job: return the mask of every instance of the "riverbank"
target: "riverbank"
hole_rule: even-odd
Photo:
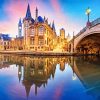
[[[75,54],[75,53],[61,52],[55,52],[49,51],[45,52],[41,52],[27,51],[0,51],[0,54],[11,54],[24,55],[28,55],[41,56],[74,56]]]
[[[0,51],[0,54],[10,54],[23,55],[27,55],[40,56],[89,56],[93,55],[98,56],[97,54],[82,54],[76,53],[62,52],[55,52],[49,51],[45,52],[47,51],[43,52],[39,52],[29,51],[23,51],[19,50],[21,51]]]

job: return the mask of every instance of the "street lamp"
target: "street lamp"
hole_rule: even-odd
[[[88,17],[88,21],[89,23],[89,18],[91,11],[92,10],[88,7],[86,10],[86,14]]]

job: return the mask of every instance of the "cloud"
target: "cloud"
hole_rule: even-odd
[[[80,26],[75,24],[72,20],[70,20],[69,16],[64,14],[61,9],[61,6],[58,0],[50,0],[50,1],[48,0],[48,2],[44,3],[43,0],[29,0],[31,10],[33,19],[35,16],[35,10],[36,6],[38,7],[39,11],[39,15],[48,17],[49,21],[49,23],[53,21],[54,19],[57,31],[58,36],[59,34],[59,29],[63,28],[61,27],[65,28],[66,32],[66,36],[68,32],[71,33],[73,31],[78,31],[80,27]],[[14,36],[18,34],[18,21],[20,17],[23,18],[25,17],[26,13],[27,6],[27,2],[24,0],[16,0],[18,1],[12,0],[12,2],[10,2],[7,6],[6,4],[5,10],[9,18],[9,20],[0,22],[0,32],[7,33],[8,33],[12,36]]]

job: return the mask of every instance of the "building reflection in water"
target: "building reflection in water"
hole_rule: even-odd
[[[45,89],[45,87],[48,83],[48,79],[52,79],[50,78],[54,79],[55,76],[56,66],[58,63],[60,66],[60,70],[63,71],[65,70],[65,64],[68,63],[68,58],[64,57],[58,57],[60,58],[55,57],[51,57],[47,58],[48,57],[44,58],[46,57],[27,57],[19,56],[21,57],[17,56],[5,55],[0,55],[0,59],[2,59],[1,61],[4,63],[6,61],[8,65],[8,66],[12,64],[16,64],[16,65],[18,68],[18,78],[20,83],[21,81],[24,86],[26,91],[27,98],[28,97],[32,86],[35,85],[35,95],[37,95],[38,91],[38,87],[39,89],[42,85]]]
[[[67,65],[71,66],[73,74],[72,76],[72,80],[76,80],[78,78],[81,82],[85,88],[88,95],[89,94],[93,95],[97,98],[100,98],[100,79],[100,57],[92,56],[74,57],[70,56],[70,57],[36,57],[26,57],[22,56],[4,55],[0,55],[0,69],[8,67],[12,64],[16,64],[16,65],[18,68],[18,78],[20,83],[22,83],[25,88],[27,97],[28,97],[32,86],[34,85],[35,87],[35,94],[36,96],[38,92],[38,88],[42,87],[43,86],[45,88],[47,86],[49,78],[50,79],[54,79],[55,77],[56,67],[58,63],[60,66],[59,70],[64,71],[65,69],[65,64],[69,64]]]

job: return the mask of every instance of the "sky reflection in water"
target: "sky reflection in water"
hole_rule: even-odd
[[[99,61],[97,57],[79,57],[81,58],[74,57],[76,58],[70,57],[26,57],[18,56],[4,55],[0,55],[0,100],[34,100],[46,100],[44,99],[53,100],[99,100],[100,90],[99,85],[100,87],[99,75],[100,77],[100,64],[98,63]]]

